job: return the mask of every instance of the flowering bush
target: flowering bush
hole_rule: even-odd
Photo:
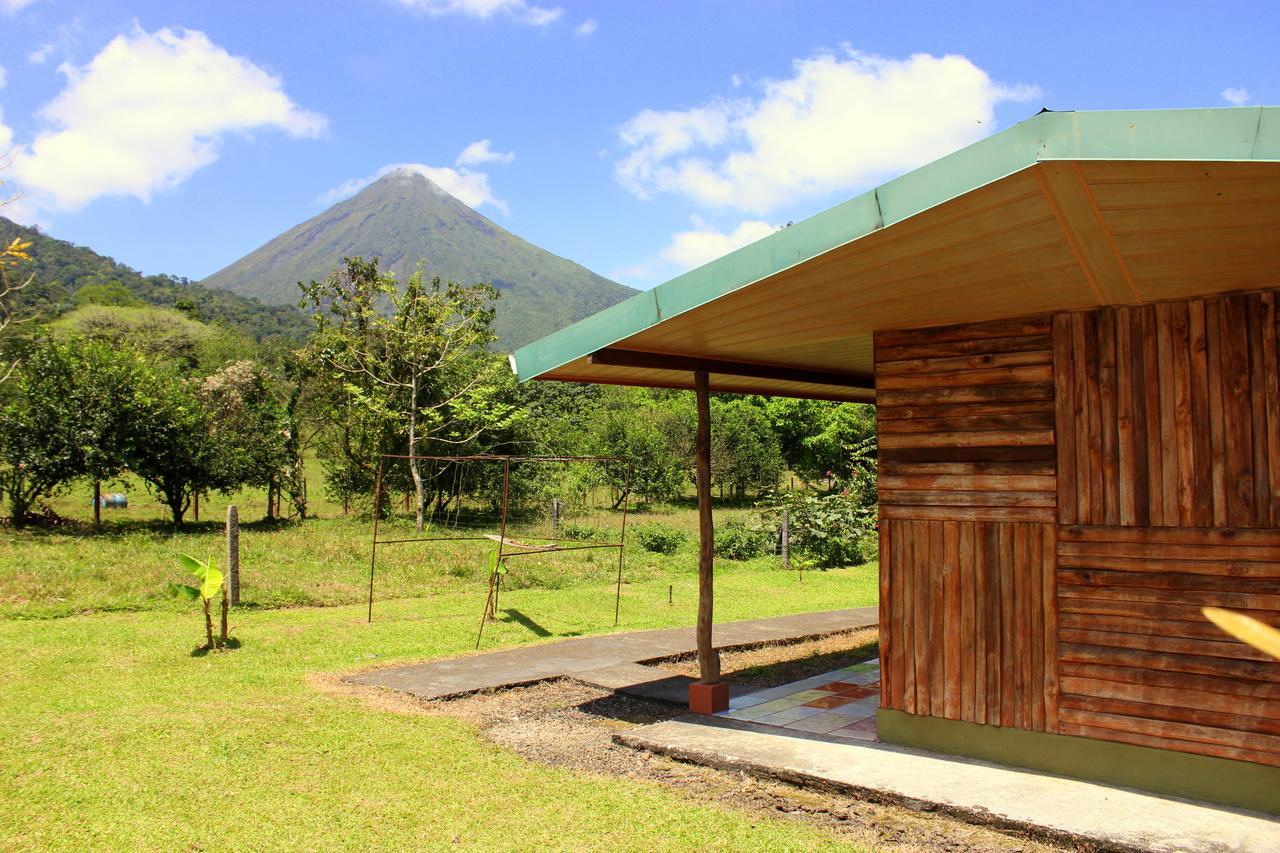
[[[793,550],[809,556],[822,568],[860,564],[876,559],[878,552],[878,529],[876,507],[876,474],[875,443],[872,437],[855,448],[851,468],[847,476],[839,476],[834,472],[826,472],[835,487],[828,493],[792,492],[774,496],[767,504],[778,514],[784,509],[789,513],[790,544]]]

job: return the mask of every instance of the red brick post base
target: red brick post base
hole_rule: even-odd
[[[689,685],[689,710],[694,713],[709,715],[729,709],[729,683],[721,681],[713,684],[706,684],[695,682]]]

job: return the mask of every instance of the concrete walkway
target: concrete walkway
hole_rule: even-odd
[[[689,715],[613,736],[618,743],[696,763],[801,784],[843,790],[857,796],[935,808],[980,823],[1019,828],[1033,828],[1070,842],[1088,841],[1110,848],[1163,851],[1248,851],[1258,853],[1280,850],[1280,822],[1261,815],[1141,793],[1136,791],[876,743],[856,743],[794,733],[726,718]]]
[[[697,649],[694,628],[680,628],[628,632],[556,641],[346,676],[348,682],[395,689],[428,699],[446,698],[488,689],[514,686],[565,676],[636,695],[685,702],[689,680],[654,667],[636,667],[636,663],[690,653]],[[714,643],[721,650],[780,641],[794,641],[875,625],[879,615],[875,606],[718,624],[714,629]]]

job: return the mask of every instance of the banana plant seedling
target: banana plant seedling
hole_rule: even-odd
[[[179,558],[180,564],[199,582],[198,586],[170,583],[170,591],[178,598],[194,601],[201,600],[205,619],[207,649],[225,648],[228,641],[228,608],[229,604],[223,574],[217,567],[212,555],[206,563],[187,555],[183,554]],[[213,599],[221,590],[221,616],[220,635],[216,643],[214,638],[211,605]]]
[[[508,572],[505,560],[500,560],[498,549],[494,548],[487,552],[486,561],[489,573],[490,593],[487,618],[496,618],[498,593],[502,577]]]

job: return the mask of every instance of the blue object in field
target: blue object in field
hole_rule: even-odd
[[[113,493],[100,496],[99,502],[103,508],[118,509],[128,508],[128,500],[126,495],[121,493]]]

